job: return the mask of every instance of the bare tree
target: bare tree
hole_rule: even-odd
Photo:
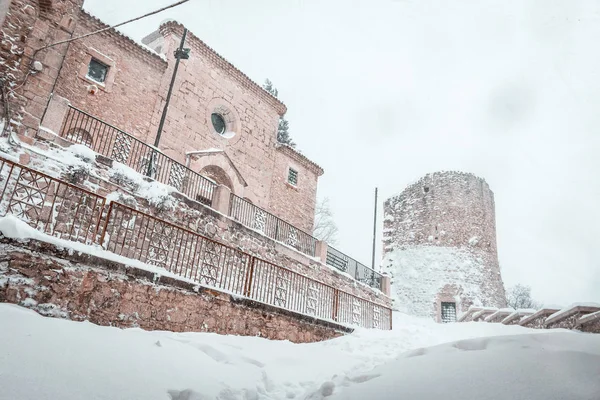
[[[531,296],[531,287],[519,284],[518,284],[511,288],[507,292],[507,302],[508,306],[514,309],[538,308],[540,306],[538,302],[534,301]]]
[[[313,231],[313,235],[318,239],[326,242],[331,245],[337,245],[337,238],[338,228],[334,221],[332,212],[329,205],[329,198],[323,198],[317,201],[315,212],[315,219]]]

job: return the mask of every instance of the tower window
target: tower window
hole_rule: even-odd
[[[224,119],[223,116],[217,113],[212,113],[211,116],[211,120],[213,127],[217,133],[221,134],[222,135],[225,133],[226,129],[226,124]]]
[[[456,303],[454,302],[442,302],[441,305],[441,320],[443,323],[456,322]]]
[[[94,58],[92,58],[89,63],[88,68],[87,77],[99,83],[103,83],[105,82],[109,66],[101,62]]]
[[[297,186],[298,176],[298,172],[295,170],[291,168],[289,168],[288,173],[288,183],[293,184],[291,185]]]

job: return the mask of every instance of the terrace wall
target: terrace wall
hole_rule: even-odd
[[[52,245],[35,241],[24,244],[3,238],[0,242],[0,302],[9,302],[31,308],[44,315],[80,321],[85,320],[101,325],[125,328],[138,327],[149,330],[166,330],[178,332],[197,332],[206,331],[224,334],[258,336],[270,339],[289,340],[297,343],[321,341],[339,336],[353,330],[344,326],[245,299],[241,299],[219,292],[174,279],[162,277],[156,279],[153,273],[85,254],[71,254]]]
[[[102,196],[111,196],[148,214],[163,219],[207,237],[273,263],[284,266],[303,275],[348,292],[359,297],[388,306],[391,306],[391,298],[387,295],[355,280],[334,268],[326,265],[324,258],[310,257],[290,247],[276,241],[226,216],[227,207],[219,211],[192,200],[175,191],[158,202],[154,199],[150,201],[138,193],[137,184],[114,170],[112,160],[97,156],[95,160],[89,160],[88,165],[76,171],[66,165],[59,166],[62,171],[57,177],[88,189]],[[28,161],[32,168],[45,169],[48,161],[45,156],[24,148],[22,150],[26,156],[21,158]],[[42,140],[35,140],[32,148],[46,148],[50,145],[55,147],[53,143]],[[61,140],[53,136],[53,140]]]

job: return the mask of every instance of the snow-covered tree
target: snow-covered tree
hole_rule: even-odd
[[[285,116],[281,116],[279,121],[277,134],[277,138],[278,142],[286,144],[294,149],[296,145],[291,138],[289,131],[289,122],[285,118]],[[268,79],[266,79],[263,88],[275,97],[278,97],[278,90],[274,87],[272,82]]]
[[[264,84],[263,87],[268,92],[275,97],[278,97],[278,92],[276,88],[274,87],[272,82],[268,79],[266,79]]]
[[[296,145],[291,138],[290,134],[289,133],[289,122],[283,117],[281,117],[279,121],[278,127],[277,138],[278,142],[286,144],[293,148],[295,148]]]
[[[507,303],[509,307],[516,309],[538,308],[540,304],[533,300],[531,296],[531,287],[519,284],[518,284],[511,288],[507,292]]]
[[[317,202],[315,210],[315,219],[313,231],[313,236],[320,240],[324,241],[331,245],[337,245],[337,238],[338,228],[333,218],[333,213],[330,208],[328,198],[323,198]]]

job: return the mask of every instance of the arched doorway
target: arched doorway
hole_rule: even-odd
[[[233,194],[234,191],[233,184],[227,173],[220,167],[215,165],[210,165],[203,168],[200,172],[200,174],[209,178],[216,182],[217,184],[226,186],[230,189]]]

